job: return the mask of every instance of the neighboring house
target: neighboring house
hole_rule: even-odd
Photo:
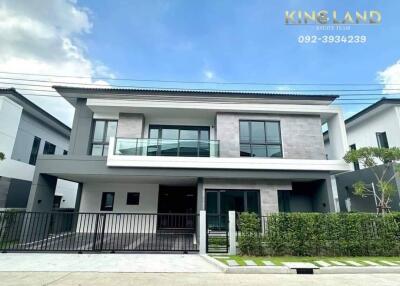
[[[11,88],[12,89],[0,89],[0,149],[5,155],[6,159],[0,162],[0,208],[26,208],[36,165],[37,159],[40,154],[54,154],[62,156],[68,153],[69,140],[71,129],[64,124]],[[55,193],[54,208],[74,208],[77,189],[76,183],[60,180],[59,179]]]
[[[364,147],[400,147],[400,99],[394,99],[382,98],[382,99],[345,120],[345,124],[349,149],[358,149]],[[354,171],[336,175],[337,186],[341,208],[342,211],[371,211],[375,213],[376,209],[373,197],[363,198],[354,195],[352,185],[359,180],[377,183],[370,170],[365,168],[361,163],[356,163],[349,166]],[[325,146],[328,158],[330,157],[332,143],[328,141],[331,137],[328,131],[324,135]],[[392,206],[392,210],[400,210],[399,201],[399,192],[397,192],[393,199]],[[397,186],[397,190],[400,190],[400,181],[397,180],[393,183]],[[387,176],[392,176],[394,171],[392,168]]]
[[[63,87],[55,86],[56,90],[75,107],[75,113],[68,156],[56,155],[39,156],[28,206],[28,211],[49,211],[52,207],[56,180],[60,178],[79,183],[77,211],[93,213],[197,213],[205,209],[209,215],[226,215],[228,210],[255,212],[262,215],[280,211],[339,212],[335,185],[331,175],[348,170],[348,166],[342,159],[347,147],[344,125],[340,108],[330,105],[336,96],[286,95],[245,92],[178,90],[108,89]],[[334,136],[335,147],[329,160],[326,159],[321,125],[326,124]],[[157,224],[157,228],[168,228],[172,222]]]

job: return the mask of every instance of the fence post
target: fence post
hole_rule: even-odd
[[[206,211],[204,210],[200,210],[199,221],[199,253],[202,254],[206,254],[206,242],[207,238],[206,215]]]
[[[235,211],[229,211],[229,251],[229,255],[236,255],[236,215]]]

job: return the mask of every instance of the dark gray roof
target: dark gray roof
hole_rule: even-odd
[[[72,129],[58,119],[41,108],[34,103],[29,100],[21,94],[17,92],[15,88],[0,88],[0,95],[12,95],[24,104],[25,104],[34,110],[40,113],[49,120],[51,121],[65,131],[63,132],[69,136]]]
[[[60,86],[52,86],[59,92],[72,92],[92,94],[101,93],[106,92],[110,94],[119,94],[123,93],[132,94],[150,94],[163,95],[180,94],[178,95],[210,96],[210,94],[217,96],[230,97],[244,97],[244,96],[261,98],[272,99],[308,100],[312,100],[333,101],[340,96],[336,95],[315,95],[293,94],[274,93],[259,91],[245,90],[225,90],[191,89],[182,89],[162,88],[158,89],[152,88],[90,88],[82,87]]]
[[[371,111],[375,109],[384,104],[400,104],[400,98],[387,98],[383,97],[382,99],[362,110],[354,115],[350,117],[345,120],[345,124],[347,124],[366,114]]]

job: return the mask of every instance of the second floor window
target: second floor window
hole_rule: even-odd
[[[56,145],[55,147],[55,145],[51,143],[46,141],[44,147],[43,154],[46,154],[51,155],[55,154]]]
[[[107,156],[110,137],[114,137],[116,135],[117,125],[117,121],[105,120],[94,120],[94,130],[93,134],[92,141],[91,155],[98,156]]]
[[[151,125],[149,129],[149,139],[156,139],[154,145],[150,145],[147,150],[147,156],[181,156],[208,157],[210,154],[210,147],[209,143],[210,133],[208,126],[178,126],[156,125]]]
[[[377,132],[376,134],[378,146],[380,148],[389,148],[389,146],[387,138],[386,132]]]
[[[358,161],[353,163],[354,169],[355,170],[360,170],[360,166]],[[356,144],[352,144],[351,146],[350,144],[350,150],[356,150]]]
[[[247,157],[245,156],[254,157],[275,157],[282,158],[282,147],[281,136],[280,123],[276,121],[244,121],[240,120],[240,156]]]
[[[38,137],[34,137],[34,139],[31,151],[29,162],[30,165],[36,165],[36,162],[39,151],[40,143],[41,143],[41,139]]]

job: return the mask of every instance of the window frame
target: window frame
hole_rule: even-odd
[[[126,205],[136,205],[136,206],[140,205],[140,192],[127,192],[126,201]],[[135,199],[137,199],[137,203],[130,203],[129,200],[129,195],[134,195],[138,197],[136,198],[135,196]]]
[[[239,121],[239,147],[240,157],[258,157],[256,156],[252,156],[253,152],[253,146],[264,146],[265,148],[266,156],[261,156],[257,158],[283,158],[284,156],[282,140],[281,123],[279,120],[252,120],[242,119],[240,120]],[[265,143],[252,142],[252,122],[260,122],[264,123],[264,135]],[[266,125],[268,123],[277,123],[278,125],[279,139],[279,143],[272,142],[268,142],[267,130]],[[240,137],[240,126],[242,122],[246,123],[248,124],[249,136],[249,140],[247,141],[243,141]],[[277,157],[272,156],[268,156],[268,146],[279,146],[281,154],[281,156]],[[241,155],[242,145],[245,145],[250,147],[250,156],[245,156]]]
[[[113,211],[114,204],[115,200],[115,192],[102,192],[100,208],[100,211]],[[110,207],[105,207],[106,197],[109,193],[110,194],[113,196],[112,202],[112,206]]]
[[[56,152],[56,145],[48,141],[45,141],[44,147],[43,150],[43,154],[46,155],[54,155]],[[49,147],[53,147],[54,145],[54,152],[52,153],[48,153],[49,151],[48,152]]]
[[[248,203],[247,193],[251,192],[255,192],[257,193],[258,205],[258,211],[259,211],[258,215],[261,215],[262,211],[261,206],[261,197],[260,190],[258,189],[205,189],[205,208],[207,211],[207,204],[208,202],[207,197],[207,193],[217,193],[217,213],[209,213],[207,214],[214,215],[220,215],[218,216],[228,215],[228,213],[224,214],[225,213],[221,213],[221,193],[224,192],[229,192],[231,191],[236,192],[240,192],[244,193],[243,198],[244,208],[244,212],[248,212],[248,206],[247,201]]]
[[[148,130],[148,138],[159,141],[160,140],[169,140],[169,139],[162,139],[162,129],[178,129],[178,139],[170,139],[172,140],[177,140],[177,152],[175,156],[180,157],[180,140],[186,140],[181,138],[181,130],[188,130],[197,131],[197,142],[198,140],[197,149],[197,153],[195,157],[209,157],[209,153],[207,156],[201,156],[200,141],[206,141],[201,139],[201,131],[206,131],[208,134],[208,140],[210,143],[210,136],[211,134],[209,126],[200,126],[180,125],[166,125],[154,124],[150,124]],[[169,156],[167,155],[162,155],[162,151],[161,146],[163,144],[157,144],[157,148],[156,155],[152,156]],[[157,138],[150,137],[151,131],[153,130],[157,130]],[[192,156],[186,156],[189,157],[194,157]]]
[[[94,119],[93,121],[90,147],[91,147],[89,151],[91,156],[102,156],[104,157],[108,155],[103,153],[105,152],[104,151],[106,146],[108,147],[109,145],[109,141],[107,141],[107,134],[109,126],[108,126],[110,122],[115,122],[116,124],[116,132],[118,128],[118,120],[114,119],[102,119],[98,118],[100,119]],[[95,141],[94,138],[95,133],[96,125],[98,121],[103,121],[104,123],[103,132],[101,141]],[[101,145],[101,155],[94,155],[93,152],[93,146],[95,145]]]
[[[360,165],[358,161],[353,163],[353,167],[355,171],[358,170],[360,170]],[[354,144],[352,144],[349,146],[350,150],[357,150],[355,142]]]
[[[38,157],[41,143],[41,138],[36,136],[35,136],[33,141],[30,155],[29,160],[29,164],[34,166],[36,165],[37,157]],[[35,144],[35,141],[38,142],[37,148],[35,154],[33,152]]]
[[[376,132],[377,143],[379,148],[389,148],[389,144],[388,142],[387,135],[386,131],[382,132]],[[385,138],[386,144],[388,146],[382,146],[381,142],[380,141],[380,136],[381,136],[384,135],[384,140]]]

